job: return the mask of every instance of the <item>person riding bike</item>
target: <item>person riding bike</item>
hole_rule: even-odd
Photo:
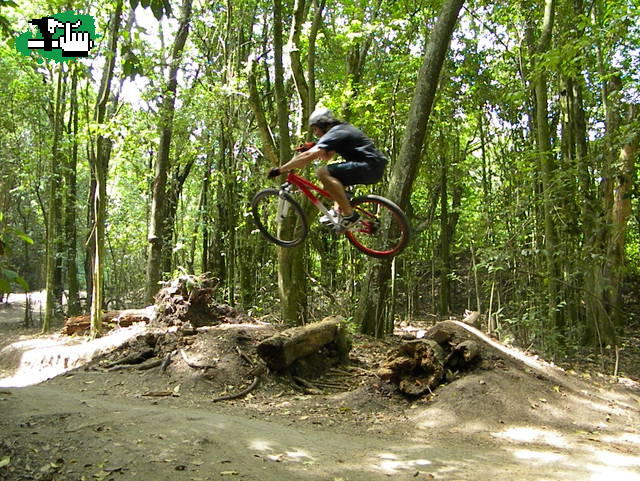
[[[330,109],[319,108],[312,113],[309,119],[309,126],[318,140],[312,147],[293,157],[290,161],[279,167],[271,169],[268,174],[268,178],[275,178],[283,173],[303,167],[316,158],[326,161],[331,160],[337,152],[345,161],[322,166],[316,171],[316,175],[325,189],[338,204],[340,213],[339,224],[341,230],[346,230],[356,224],[359,219],[359,214],[353,210],[343,187],[359,184],[371,184],[376,183],[382,179],[388,159],[376,148],[371,140],[361,131],[349,123],[338,120]]]

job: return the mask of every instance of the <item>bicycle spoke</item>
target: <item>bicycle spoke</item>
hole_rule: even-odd
[[[396,205],[386,199],[376,196],[366,196],[353,200],[354,208],[360,215],[360,222],[346,234],[353,245],[366,254],[375,257],[387,257],[396,255],[403,250],[409,239],[409,230],[408,223],[404,214]]]
[[[268,240],[284,247],[292,247],[300,243],[306,235],[308,228],[307,223],[301,208],[288,194],[281,195],[277,189],[267,189],[256,194],[252,202],[252,210],[255,222],[261,232]]]

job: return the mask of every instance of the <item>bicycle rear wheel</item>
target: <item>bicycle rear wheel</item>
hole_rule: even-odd
[[[308,224],[301,206],[287,193],[274,188],[270,188],[258,192],[254,197],[251,203],[253,218],[260,232],[270,241],[282,247],[293,247],[299,244],[306,237],[308,230]]]
[[[357,249],[369,256],[379,258],[386,258],[395,256],[404,250],[410,239],[410,226],[405,214],[396,204],[386,198],[374,195],[368,195],[355,198],[352,202],[353,209],[361,216],[355,227],[345,232],[348,239]]]

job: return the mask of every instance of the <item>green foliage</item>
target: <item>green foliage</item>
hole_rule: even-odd
[[[138,6],[142,6],[144,8],[150,8],[153,13],[154,17],[158,20],[160,20],[164,17],[172,17],[172,9],[171,4],[169,0],[130,0],[130,4],[131,8],[135,10]]]
[[[575,4],[559,4],[551,49],[535,55],[543,8],[538,2],[469,3],[451,42],[408,210],[416,233],[408,250],[395,263],[394,296],[383,309],[390,320],[423,319],[437,312],[440,293],[448,282],[452,292],[446,315],[477,307],[496,320],[500,335],[551,352],[585,341],[600,305],[593,298],[612,287],[605,278],[595,288],[588,283],[609,270],[606,240],[610,217],[601,210],[608,180],[622,164],[606,158],[621,139],[632,139],[638,125],[630,122],[614,134],[607,131],[602,87],[620,79],[621,93],[611,101],[638,102],[640,29],[637,24],[637,5],[627,0],[593,3],[593,10],[575,11]],[[197,5],[179,74],[169,177],[177,199],[175,218],[167,221],[173,229],[167,244],[167,276],[182,270],[196,274],[209,270],[220,279],[220,290],[230,303],[240,303],[253,315],[267,316],[278,311],[278,252],[255,231],[247,206],[252,194],[266,184],[264,176],[268,164],[249,101],[246,68],[250,55],[257,59],[256,77],[260,103],[277,146],[272,15],[272,1],[244,0]],[[176,3],[165,0],[131,0],[137,20],[122,30],[117,52],[108,52],[102,41],[96,60],[77,65],[79,133],[72,135],[70,73],[68,69],[59,153],[63,172],[74,148],[78,150],[76,208],[78,267],[83,271],[85,242],[92,229],[87,214],[92,179],[88,159],[98,133],[112,142],[108,178],[106,299],[133,306],[144,283],[153,166],[159,147],[159,109],[165,95],[168,53],[175,34]],[[316,99],[365,131],[391,160],[390,170],[398,156],[417,76],[440,2],[358,1],[327,2],[317,38],[315,63]],[[44,257],[47,167],[53,147],[55,75],[50,68],[18,54],[14,46],[0,45],[0,99],[5,113],[0,119],[1,163],[0,206],[6,206],[5,222],[20,229],[2,232],[9,249],[1,270],[4,284],[19,282],[16,272],[38,288]],[[341,239],[313,227],[303,262],[313,318],[337,312],[352,318],[366,274],[366,260]],[[542,71],[548,79],[553,168],[550,185],[543,191],[531,81]],[[574,134],[568,134],[567,81],[581,87],[587,153],[579,159]],[[99,87],[94,80],[105,58],[118,55],[111,96],[105,122],[96,125],[94,109]],[[545,253],[545,192],[555,199],[551,215],[557,234],[558,273],[548,272]],[[285,84],[290,131],[304,137],[301,103],[289,70]],[[639,226],[633,218],[626,233],[626,272],[633,274],[639,270]],[[303,64],[308,57],[313,3],[303,26],[300,47]],[[85,13],[96,17],[96,25],[106,25],[110,5],[89,4]],[[547,287],[552,280],[562,285],[557,300],[549,300]],[[549,326],[549,310],[558,312],[564,324]],[[289,30],[293,7],[284,5],[285,33]],[[15,5],[1,0],[2,14],[15,15]],[[359,191],[384,193],[385,182]],[[618,103],[616,112],[627,113],[627,104]],[[180,188],[174,183],[189,168]],[[35,242],[23,243],[22,230]],[[448,257],[442,243],[450,236]],[[61,196],[71,187],[62,182]]]
[[[8,227],[1,229],[4,222],[4,215],[0,211],[0,293],[11,293],[14,286],[20,286],[25,292],[29,290],[29,286],[26,280],[13,270],[7,267],[3,256],[11,254],[11,250],[7,247],[10,242],[15,239],[19,239],[28,244],[33,244],[33,240],[28,236],[17,228]]]
[[[25,292],[29,290],[29,286],[27,282],[16,272],[5,268],[0,266],[0,292],[5,293],[12,293],[12,285],[17,285],[21,287],[25,290]]]
[[[12,33],[12,26],[10,20],[4,15],[0,14],[0,31],[4,37],[11,37]],[[12,0],[0,0],[0,8],[6,7],[13,8],[18,7],[18,4]]]

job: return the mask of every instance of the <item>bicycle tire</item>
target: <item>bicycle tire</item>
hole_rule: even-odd
[[[251,202],[251,207],[254,221],[262,234],[270,241],[282,247],[295,247],[303,241],[309,231],[308,223],[301,206],[293,199],[291,195],[285,192],[281,193],[280,189],[270,188],[257,192]],[[279,222],[276,218],[278,215],[278,202],[281,200],[288,204],[288,215],[283,221]]]
[[[352,200],[352,205],[355,211],[359,213],[360,219],[356,225],[345,233],[351,244],[366,255],[376,258],[388,258],[396,256],[404,250],[408,244],[411,236],[409,223],[407,217],[400,207],[393,202],[383,197],[375,195],[368,195],[358,197]]]

